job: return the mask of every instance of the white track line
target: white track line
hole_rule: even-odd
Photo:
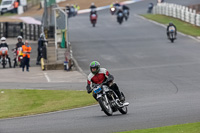
[[[48,75],[46,74],[48,73],[44,73],[44,75],[48,82],[52,82],[51,81]]]
[[[96,105],[92,105],[78,108],[63,110],[56,111],[44,113],[32,115],[22,116],[17,117],[9,118],[0,119],[0,121],[9,120],[17,119],[26,118],[34,117],[47,115],[52,114],[60,113],[65,112],[79,110],[92,107],[99,106],[98,104],[94,104]]]

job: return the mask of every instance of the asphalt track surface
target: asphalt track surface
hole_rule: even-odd
[[[77,109],[32,116],[0,120],[0,133],[79,133],[108,133],[120,131],[156,127],[200,121],[200,71],[200,42],[182,34],[178,34],[178,39],[172,44],[166,37],[166,28],[141,18],[136,14],[145,13],[150,0],[147,0],[129,5],[131,8],[131,14],[129,20],[119,25],[116,21],[116,17],[110,15],[109,10],[98,11],[99,16],[97,25],[94,29],[89,21],[89,14],[82,14],[74,18],[70,18],[70,39],[73,49],[73,54],[79,65],[85,74],[89,73],[88,65],[93,60],[98,60],[101,64],[101,66],[107,68],[111,74],[113,74],[117,83],[126,96],[127,101],[130,102],[127,115],[122,115],[117,112],[111,117],[106,116],[101,110],[98,105]],[[171,2],[187,5],[198,3],[198,0],[165,0]]]

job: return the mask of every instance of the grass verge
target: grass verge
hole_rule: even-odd
[[[91,105],[96,104],[96,102],[92,96],[87,94],[86,91],[81,91],[61,90],[19,90],[15,89],[7,90],[0,89],[0,118],[6,118],[22,116],[36,114],[61,110],[65,110],[75,108]]]
[[[163,127],[155,128],[146,129],[138,130],[129,131],[121,132],[117,132],[120,133],[200,133],[200,122],[196,122],[198,123],[192,123],[186,124],[176,125]]]
[[[146,14],[142,15],[142,16],[148,19],[150,19],[157,22],[167,25],[170,23],[168,22],[172,22],[176,26],[178,31],[188,35],[194,36],[197,37],[195,36],[200,36],[200,27],[196,26],[191,24],[175,18],[163,15],[147,14]]]

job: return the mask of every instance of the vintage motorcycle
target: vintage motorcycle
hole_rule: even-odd
[[[14,56],[13,63],[14,65],[13,64],[14,69],[16,66],[20,66],[21,68],[23,56],[22,49],[22,47],[19,47],[19,49],[18,47],[16,51],[16,48],[12,49]]]
[[[92,27],[95,27],[97,20],[97,14],[96,13],[92,13],[90,16],[90,20],[92,25],[94,26]]]
[[[116,11],[116,8],[114,6],[110,8],[110,11],[111,15],[114,15]]]
[[[8,56],[8,48],[6,47],[1,47],[0,49],[1,63],[4,69],[8,61],[7,54]]]
[[[130,104],[127,102],[122,103],[119,99],[115,92],[108,87],[105,83],[105,82],[103,83],[99,85],[100,84],[95,84],[93,88],[93,92],[96,96],[96,100],[97,100],[100,106],[106,115],[111,116],[113,113],[114,112],[118,111],[123,114],[127,114],[128,111],[127,106]],[[121,92],[122,96],[124,96],[123,93],[122,94]],[[124,98],[125,100],[125,97]]]
[[[168,33],[169,31],[169,40],[173,43],[176,38],[175,29],[173,26],[170,26],[169,29]]]
[[[126,8],[125,10],[123,10],[124,17],[127,22],[129,16],[129,12]]]
[[[124,15],[123,14],[122,12],[121,12],[117,14],[117,22],[120,24],[122,24]]]

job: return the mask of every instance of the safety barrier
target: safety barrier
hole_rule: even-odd
[[[1,38],[3,36],[7,38],[11,38],[16,37],[20,35],[24,38],[30,40],[36,40],[34,41],[38,40],[38,38],[41,32],[41,25],[33,24],[28,24],[21,22],[17,23],[16,21],[16,23],[10,22],[1,22],[0,25],[0,34]]]
[[[153,12],[155,14],[160,14],[164,15],[169,16],[180,19],[183,21],[190,23],[197,26],[200,26],[200,14],[198,14],[197,15],[196,10],[194,10],[185,6],[175,4],[167,3],[158,3],[155,7],[154,5]]]

